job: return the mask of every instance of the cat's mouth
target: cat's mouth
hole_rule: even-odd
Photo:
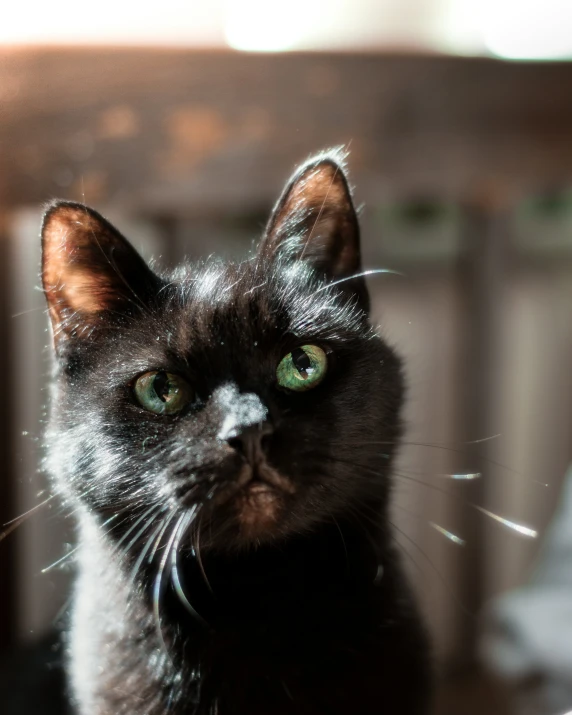
[[[284,506],[286,498],[295,493],[295,486],[289,478],[282,475],[264,461],[253,465],[247,463],[243,464],[237,477],[233,483],[226,485],[216,497],[214,501],[216,506],[231,505],[236,509],[236,516],[240,530],[245,537],[249,539],[259,537],[276,523]]]
[[[295,486],[289,478],[282,475],[275,469],[265,462],[260,462],[254,465],[247,463],[242,465],[236,478],[231,482],[225,485],[217,495],[214,500],[215,505],[221,505],[227,502],[238,493],[249,494],[263,493],[267,492],[281,494],[294,494]]]

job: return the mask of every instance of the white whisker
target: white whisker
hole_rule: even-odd
[[[315,291],[316,294],[342,283],[351,280],[361,277],[377,274],[390,274],[402,276],[406,275],[393,269],[372,269],[348,276],[326,284]]]
[[[479,471],[474,473],[460,473],[448,474],[440,475],[454,480],[462,480],[466,481],[481,478],[482,475]]]
[[[486,509],[477,505],[473,505],[477,510],[505,526],[529,538],[535,538],[539,535],[537,531],[524,525],[509,520]]]
[[[429,525],[435,529],[444,536],[454,543],[460,546],[464,546],[467,542],[465,540],[459,537],[437,524],[429,520]]]

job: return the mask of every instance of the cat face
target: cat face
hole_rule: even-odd
[[[366,508],[385,504],[389,463],[398,437],[402,384],[399,360],[373,331],[368,320],[368,298],[361,272],[357,221],[340,156],[333,153],[309,161],[292,177],[275,209],[255,255],[238,265],[214,261],[182,267],[169,276],[153,273],[125,239],[97,213],[79,204],[59,202],[48,208],[43,227],[43,280],[52,323],[57,366],[51,425],[48,433],[49,467],[68,500],[122,526],[109,532],[115,539],[138,522],[150,530],[163,524],[193,524],[203,548],[234,550],[283,539],[344,515],[362,519]]]

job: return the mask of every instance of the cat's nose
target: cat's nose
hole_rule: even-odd
[[[253,466],[258,463],[266,451],[268,445],[269,437],[273,433],[273,428],[269,421],[264,422],[248,426],[238,432],[227,438],[227,443],[237,452],[243,456]]]

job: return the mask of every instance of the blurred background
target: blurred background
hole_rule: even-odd
[[[510,598],[540,592],[539,612],[548,617],[535,642],[540,651],[572,643],[560,611],[544,602],[542,560],[552,555],[547,529],[559,504],[572,449],[572,69],[572,2],[559,0],[291,0],[286,4],[262,0],[162,0],[161,5],[103,0],[88,9],[68,0],[39,3],[22,0],[0,8],[0,369],[3,376],[0,443],[0,546],[0,651],[7,660],[17,648],[47,632],[67,602],[74,558],[57,563],[74,548],[73,522],[53,499],[39,465],[49,363],[47,321],[39,288],[39,226],[43,203],[55,196],[85,201],[110,218],[143,252],[166,266],[214,252],[236,258],[248,252],[293,166],[320,149],[345,143],[350,152],[349,167],[362,217],[365,268],[392,268],[404,274],[370,279],[375,319],[406,360],[409,385],[406,435],[397,470],[394,517],[396,533],[434,635],[441,684],[436,707],[439,714],[528,713],[561,715],[572,708],[570,650],[557,660],[558,674],[524,637]],[[572,575],[572,536],[558,542],[564,562]],[[563,603],[572,625],[572,584]],[[514,647],[527,666],[511,667]],[[561,699],[549,693],[557,680]]]

